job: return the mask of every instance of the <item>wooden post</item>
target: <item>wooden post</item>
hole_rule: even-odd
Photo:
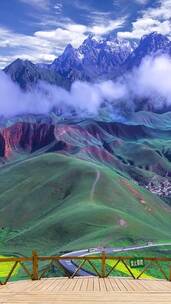
[[[105,251],[102,251],[102,271],[101,276],[103,279],[106,275],[106,256]]]
[[[36,251],[33,251],[32,254],[32,280],[37,280],[39,279],[38,272],[38,256]]]
[[[169,277],[169,281],[171,281],[171,267],[170,265],[170,270]]]

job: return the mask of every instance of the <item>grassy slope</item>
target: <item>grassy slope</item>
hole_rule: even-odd
[[[53,254],[61,250],[83,248],[91,246],[95,247],[101,244],[127,244],[135,241],[140,243],[149,240],[163,241],[170,239],[171,219],[171,208],[164,204],[161,200],[142,188],[131,182],[125,179],[114,171],[88,162],[65,156],[54,153],[43,154],[0,169],[0,199],[1,229],[0,233],[1,247],[1,252],[7,254],[17,253],[24,254],[30,254],[33,248],[37,249],[41,254]],[[100,172],[98,181],[97,179],[97,172]]]

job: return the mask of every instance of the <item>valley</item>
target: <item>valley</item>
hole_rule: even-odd
[[[126,123],[98,121],[89,119],[80,121],[72,121],[48,123],[35,123],[35,117],[29,117],[29,122],[19,122],[0,129],[1,143],[0,198],[1,222],[1,229],[0,233],[2,254],[17,253],[29,255],[34,247],[41,254],[54,254],[59,251],[72,250],[102,246],[115,246],[139,244],[144,244],[149,241],[158,242],[164,242],[170,240],[171,214],[170,198],[154,194],[147,190],[149,184],[156,178],[162,183],[165,178],[170,183],[170,170],[169,147],[171,128],[166,124],[164,129],[162,118],[165,114],[151,114],[151,121],[158,118],[161,122],[157,129],[147,122],[138,124],[137,119],[141,116],[138,112],[137,118]]]

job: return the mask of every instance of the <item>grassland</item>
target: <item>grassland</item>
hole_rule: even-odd
[[[164,241],[170,239],[171,221],[171,208],[157,197],[116,172],[105,167],[96,165],[86,161],[79,160],[75,158],[54,153],[49,153],[42,155],[33,157],[22,161],[12,165],[4,166],[0,172],[0,202],[1,224],[0,231],[1,249],[1,253],[7,255],[17,254],[30,255],[32,250],[35,249],[41,254],[55,254],[59,251],[66,250],[73,250],[82,248],[95,247],[101,245],[125,244],[143,243],[149,240],[156,241]],[[97,171],[100,176],[97,181]]]

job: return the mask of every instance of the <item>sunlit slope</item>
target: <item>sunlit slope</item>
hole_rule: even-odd
[[[15,165],[9,165],[1,169],[0,174],[0,222],[1,228],[0,235],[2,252],[11,252],[29,254],[33,248],[38,250],[41,253],[54,253],[60,250],[73,249],[99,246],[99,244],[115,244],[132,243],[135,241],[139,243],[149,240],[160,241],[165,240],[170,238],[171,225],[171,208],[158,198],[152,194],[110,169],[71,157],[53,153],[49,153],[16,163]]]

